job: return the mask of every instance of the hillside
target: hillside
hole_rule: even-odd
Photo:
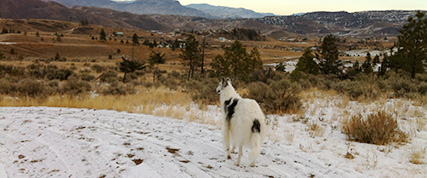
[[[157,21],[151,17],[146,15],[138,15],[125,12],[121,12],[109,9],[90,7],[76,6],[78,7],[69,8],[58,3],[54,2],[46,2],[39,0],[23,0],[19,1],[13,0],[0,0],[0,18],[21,19],[49,19],[66,21],[79,22],[85,19],[89,21],[91,24],[107,26],[107,27],[136,28],[148,30],[156,29],[161,30],[172,29],[174,28]]]
[[[274,14],[272,13],[258,13],[252,10],[247,9],[243,8],[233,8],[222,6],[215,6],[207,4],[188,4],[190,5],[186,5],[186,7],[194,8],[209,14],[216,17],[225,18],[259,18],[267,16],[274,16]]]
[[[314,33],[326,34],[329,33],[337,33],[343,35],[357,35],[361,36],[376,35],[397,35],[400,28],[407,20],[409,16],[415,15],[416,11],[369,11],[349,13],[349,12],[342,11],[340,12],[316,12],[308,13],[298,16],[281,16],[267,17],[256,19],[258,22],[270,25],[280,26],[292,32],[301,34]]]
[[[188,16],[207,17],[211,17],[210,15],[201,11],[195,9],[182,6],[178,1],[172,0],[138,0],[131,2],[117,2],[109,0],[44,0],[47,1],[55,1],[70,7],[75,6],[86,6],[106,8],[112,9],[120,11],[124,11],[136,14],[167,14]]]

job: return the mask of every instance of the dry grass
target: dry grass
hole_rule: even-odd
[[[137,94],[122,96],[117,96],[103,95],[95,97],[87,96],[89,95],[75,97],[71,96],[51,96],[42,100],[41,99],[28,97],[16,98],[5,96],[0,96],[0,106],[10,106],[14,107],[31,106],[63,107],[72,108],[106,109],[111,110],[124,111],[136,113],[153,114],[163,116],[167,116],[182,119],[185,115],[183,114],[181,109],[173,109],[172,106],[179,106],[188,107],[192,102],[191,97],[189,94],[160,87],[161,88],[141,88]],[[154,112],[161,107],[165,107],[160,109],[164,111]]]
[[[408,141],[408,135],[399,129],[397,120],[390,115],[383,111],[379,111],[378,113],[369,115],[365,120],[362,115],[358,115],[354,116],[349,119],[343,121],[342,126],[343,132],[347,135],[349,140],[357,141],[358,142],[375,144],[380,145],[385,145],[391,142],[398,142],[400,143]]]
[[[307,125],[309,129],[309,133],[311,137],[317,137],[315,136],[319,137],[323,136],[323,135],[325,131],[325,129],[321,126],[320,125],[313,122],[309,124],[307,124]]]
[[[410,162],[414,164],[427,164],[427,159],[426,155],[427,153],[426,148],[422,149],[423,148],[417,148],[419,149],[414,149],[411,154],[411,157]]]

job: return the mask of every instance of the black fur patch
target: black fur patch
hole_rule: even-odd
[[[260,123],[258,119],[256,119],[253,121],[252,132],[255,133],[260,133],[261,129],[261,127]]]
[[[230,99],[225,101],[224,104],[224,109],[225,113],[229,112],[227,111],[227,107],[230,103],[232,99],[231,97]]]
[[[230,105],[231,99],[228,100],[224,103],[228,105],[225,105],[226,119],[229,123],[230,122],[232,118],[234,113],[235,113],[235,108],[238,103],[239,99],[233,99],[232,103]]]

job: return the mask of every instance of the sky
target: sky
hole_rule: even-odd
[[[225,6],[239,8],[241,7],[259,12],[263,12],[265,13],[270,12],[279,15],[289,15],[297,13],[311,12],[316,11],[346,11],[350,12],[372,10],[427,10],[427,0],[177,0],[183,5],[203,3],[219,6]],[[129,1],[127,0],[115,0],[118,1]]]

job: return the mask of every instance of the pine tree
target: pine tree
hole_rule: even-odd
[[[336,37],[334,35],[330,34],[324,38],[322,44],[320,48],[321,49],[320,56],[321,57],[319,66],[321,71],[325,74],[334,74],[338,76],[341,75],[342,71],[341,72],[342,67],[342,63],[340,62],[338,58],[339,54],[337,47],[336,41],[337,41]]]
[[[376,55],[373,60],[372,65],[375,66],[379,63],[380,63],[380,59],[379,55]]]
[[[106,36],[106,34],[103,28],[100,33],[100,35],[99,39],[102,41],[107,41]]]
[[[123,57],[122,58],[122,62],[119,63],[119,68],[121,72],[124,72],[123,82],[125,82],[127,74],[128,73],[132,73],[138,70],[142,70],[142,69],[146,68],[145,63],[144,61],[134,60],[128,60],[127,58]]]
[[[360,67],[360,63],[356,60],[356,61],[353,65],[353,69],[357,72],[355,73],[360,73],[362,71]]]
[[[368,52],[366,56],[366,59],[362,65],[362,69],[365,74],[369,74],[373,73],[373,71],[371,61],[372,60],[371,57],[370,53]]]
[[[319,74],[319,67],[317,63],[313,60],[315,57],[312,53],[312,51],[308,48],[306,48],[303,55],[300,57],[298,62],[294,71],[299,72],[304,72],[304,73],[316,75]]]
[[[378,72],[378,76],[384,76],[386,72],[389,67],[390,66],[388,57],[387,53],[384,53],[383,58],[383,62],[382,60],[381,65]]]
[[[181,54],[179,55],[182,60],[182,62],[184,65],[189,67],[188,79],[192,79],[194,75],[194,72],[199,65],[200,65],[201,59],[201,51],[199,47],[199,43],[196,38],[192,35],[190,35],[186,40],[185,46],[186,47],[181,49]]]
[[[284,63],[280,62],[279,64],[275,66],[275,70],[277,71],[284,72],[286,71],[286,67]]]
[[[213,70],[220,76],[232,76],[241,80],[248,81],[250,74],[254,72],[259,69],[262,69],[262,62],[258,50],[254,47],[249,55],[246,51],[246,49],[241,42],[235,41],[231,46],[224,49],[224,55],[220,55],[216,56],[211,65]]]
[[[163,54],[160,52],[156,52],[152,51],[149,58],[149,62],[150,66],[154,66],[156,64],[165,64],[166,62],[165,54]]]
[[[154,66],[157,64],[162,64],[166,63],[166,61],[165,54],[159,53],[161,52],[156,52],[152,51],[149,58],[149,62],[150,66],[153,70],[153,83],[154,83],[159,79],[160,75],[160,70],[156,67]]]
[[[133,34],[132,39],[133,45],[139,45],[139,38],[137,34],[135,34],[137,33]]]
[[[397,45],[399,50],[396,55],[397,57],[393,56],[391,61],[393,67],[397,67],[397,65],[402,64],[402,68],[410,73],[412,78],[415,78],[415,73],[424,73],[427,65],[427,18],[425,17],[425,13],[418,11],[415,17],[417,18],[411,17],[408,18],[408,23],[403,26],[400,31],[400,35],[398,37],[398,41]]]

